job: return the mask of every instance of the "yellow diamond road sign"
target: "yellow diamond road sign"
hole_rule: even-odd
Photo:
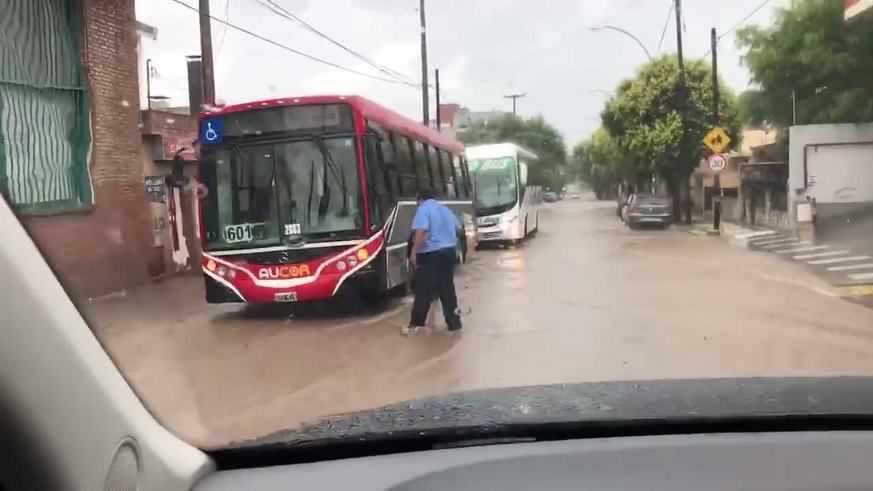
[[[731,140],[724,128],[717,127],[710,130],[705,137],[703,141],[704,143],[712,152],[717,154],[722,153],[727,149],[731,141]]]

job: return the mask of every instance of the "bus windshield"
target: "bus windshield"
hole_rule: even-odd
[[[484,210],[497,210],[490,213],[499,213],[503,209],[509,209],[516,203],[518,194],[517,164],[513,157],[488,158],[487,159],[471,160],[469,165],[474,177],[475,191],[475,207],[480,213]]]
[[[206,245],[210,250],[256,247],[297,243],[312,240],[333,239],[358,235],[363,227],[357,160],[354,136],[321,139],[317,137],[287,142],[253,144],[241,146],[231,145],[204,149],[201,161],[201,179],[208,193],[201,202]]]

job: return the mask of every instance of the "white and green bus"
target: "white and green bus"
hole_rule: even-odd
[[[542,200],[542,191],[540,187],[528,185],[529,167],[537,164],[538,156],[522,147],[512,143],[501,143],[466,147],[465,152],[474,187],[474,209],[476,216],[476,246],[486,243],[512,243],[519,242],[533,235],[539,228],[539,207]]]

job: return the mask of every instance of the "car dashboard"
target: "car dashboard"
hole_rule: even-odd
[[[208,476],[194,488],[198,491],[226,491],[244,489],[257,491],[288,490],[302,491],[335,489],[412,491],[456,489],[477,490],[648,490],[798,490],[873,489],[873,467],[869,464],[873,451],[873,431],[803,431],[798,432],[740,433],[710,433],[683,435],[657,435],[522,443],[482,442],[470,441],[466,447],[257,468],[220,471]]]

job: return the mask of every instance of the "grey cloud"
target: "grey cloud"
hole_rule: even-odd
[[[509,108],[502,95],[511,90],[529,94],[518,103],[522,116],[541,114],[560,129],[570,143],[578,141],[594,130],[605,98],[598,90],[611,90],[646,59],[641,49],[632,41],[613,31],[591,32],[588,27],[600,24],[614,24],[636,34],[654,53],[667,16],[669,0],[626,0],[618,2],[595,0],[432,0],[428,1],[428,55],[431,69],[440,67],[448,84],[447,98],[476,109]],[[365,79],[317,64],[229,30],[225,36],[217,66],[219,92],[231,101],[315,91],[315,80],[330,81],[330,90],[346,89],[370,95],[418,120],[421,115],[414,89]],[[421,73],[417,63],[418,25],[417,0],[274,0],[356,51],[372,56],[389,52],[404,52],[403,60],[380,60],[417,81]],[[230,20],[292,47],[333,62],[378,75],[378,71],[331,44],[256,5],[252,0],[229,0]],[[138,16],[161,29],[157,53],[150,54],[165,66],[170,62],[160,53],[180,53],[179,43],[196,47],[196,15],[174,7],[169,0],[138,0]],[[708,50],[709,27],[728,28],[754,8],[760,0],[734,0],[714,9],[710,2],[685,2],[687,56],[698,57]],[[731,37],[722,40],[721,71],[728,84],[741,91],[749,81]],[[664,52],[675,50],[675,33],[671,20],[663,45]],[[773,8],[760,11],[750,22],[768,22]],[[213,13],[223,16],[225,2],[212,0]],[[224,29],[215,24],[212,30],[218,37]],[[158,15],[155,4],[165,11],[178,13]]]

